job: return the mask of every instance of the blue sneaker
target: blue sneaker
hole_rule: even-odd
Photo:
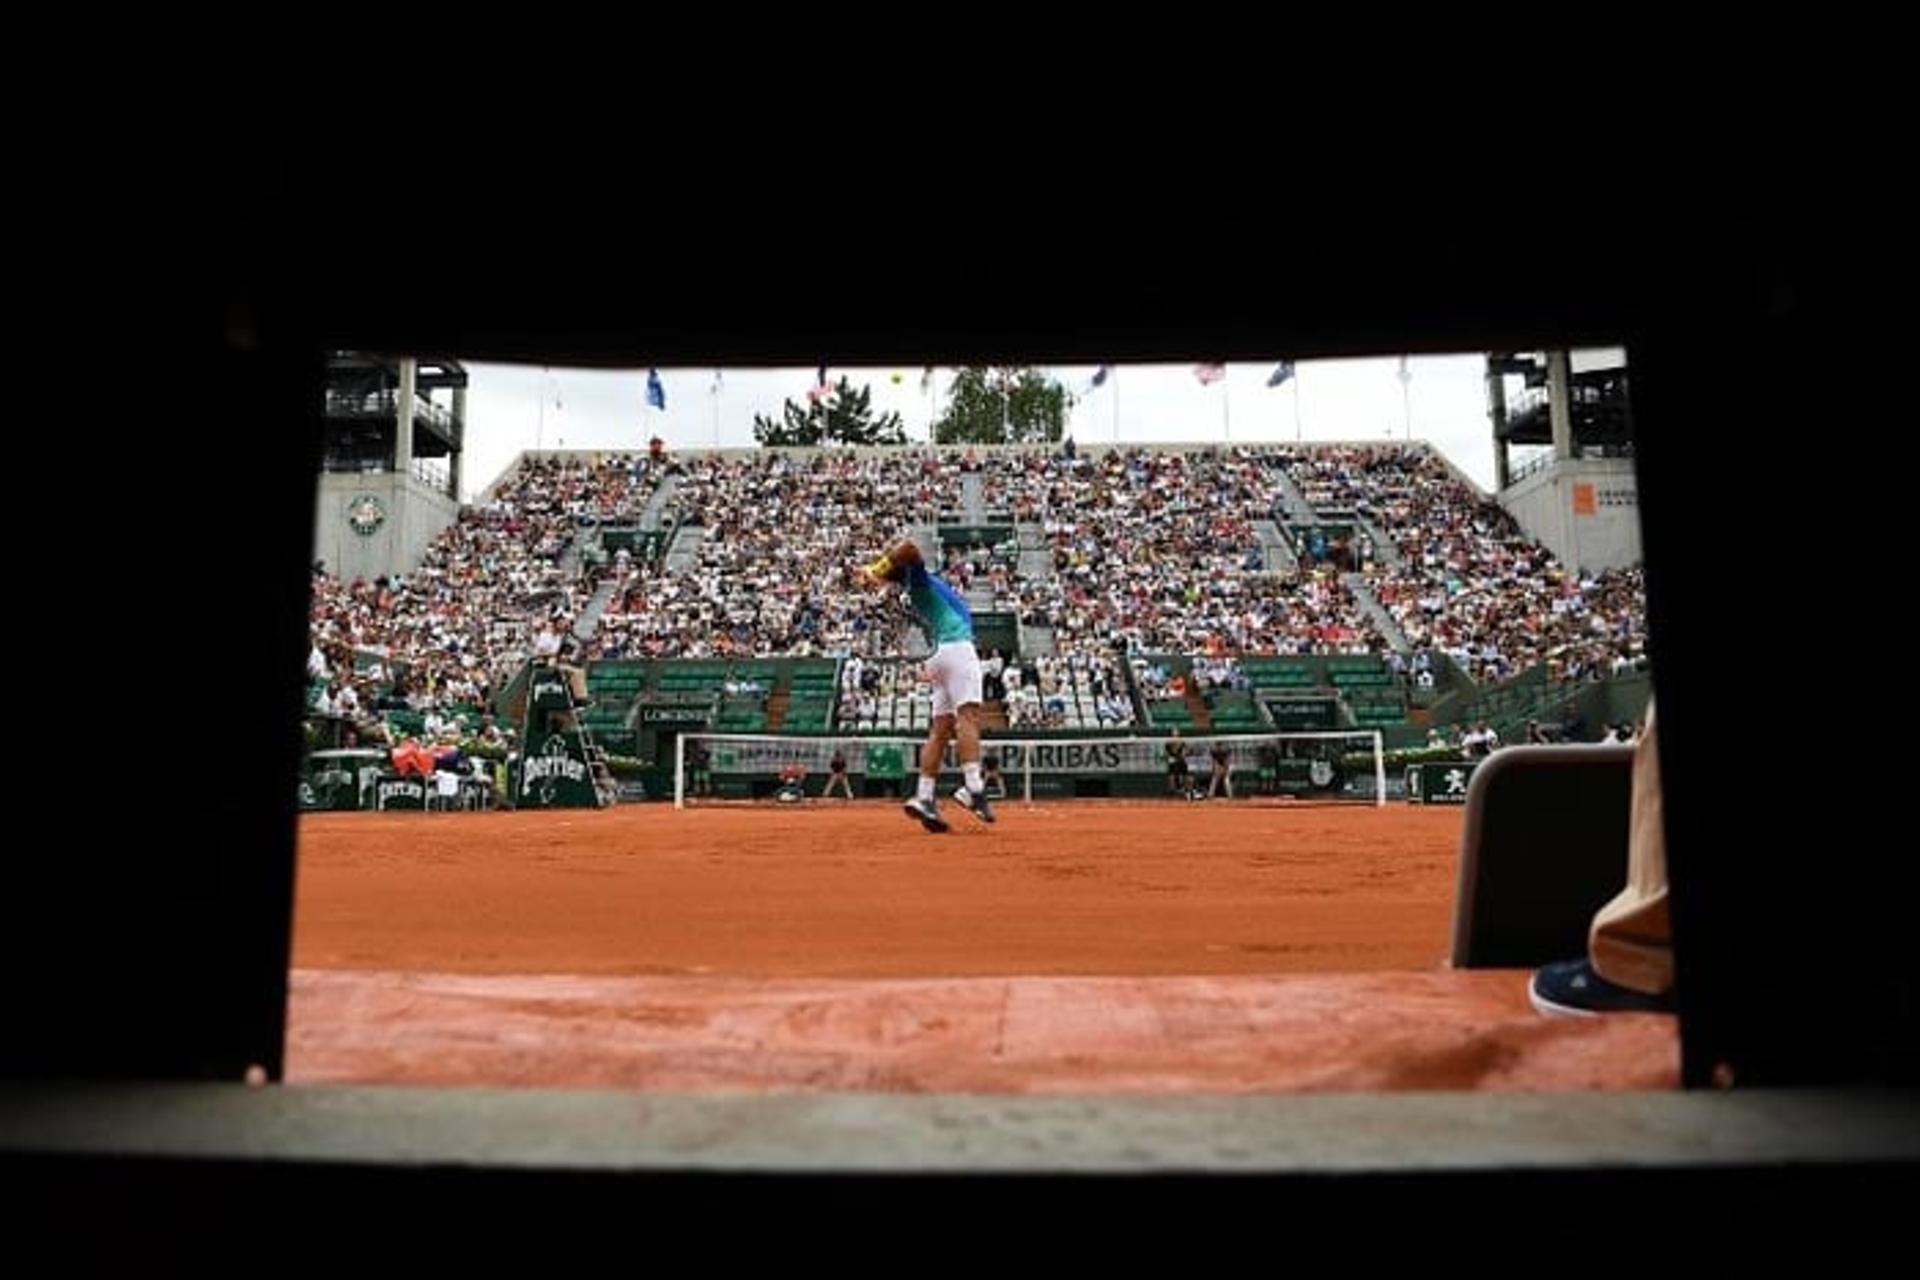
[[[920,823],[931,833],[942,833],[948,830],[949,824],[939,816],[936,804],[932,801],[924,801],[916,797],[904,802],[903,809],[907,815]]]
[[[996,821],[990,801],[984,793],[976,796],[963,785],[953,793],[953,798],[956,803],[970,812],[980,821],[991,824]]]
[[[1589,961],[1584,959],[1547,965],[1536,971],[1529,984],[1529,999],[1538,1012],[1548,1016],[1592,1017],[1611,1012],[1673,1013],[1674,1003],[1671,992],[1654,997],[1612,983],[1597,973]]]

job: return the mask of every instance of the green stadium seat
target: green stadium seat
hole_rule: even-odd
[[[1258,713],[1252,697],[1246,693],[1215,693],[1211,709],[1211,718],[1214,724],[1229,723],[1258,723]]]

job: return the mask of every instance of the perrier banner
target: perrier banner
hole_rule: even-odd
[[[596,803],[594,783],[576,733],[552,733],[539,743],[529,743],[529,750],[519,766],[519,785],[516,803],[525,808],[593,807]]]

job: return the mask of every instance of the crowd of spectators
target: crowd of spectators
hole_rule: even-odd
[[[620,570],[614,602],[585,655],[645,658],[709,658],[902,653],[908,642],[909,615],[899,600],[864,590],[850,577],[851,564],[906,531],[933,523],[942,487],[953,483],[959,464],[924,450],[879,455],[817,454],[809,459],[776,451],[742,458],[702,457],[680,464],[665,518],[676,528],[698,527],[702,535],[692,563],[679,573],[668,573],[663,564],[629,565]]]
[[[658,466],[639,455],[588,461],[530,459],[503,479],[484,500],[465,507],[453,523],[435,537],[414,572],[345,582],[316,564],[312,579],[309,672],[312,708],[331,711],[344,701],[372,736],[379,736],[377,710],[429,711],[446,707],[483,707],[532,652],[561,657],[590,587],[562,558],[581,530],[604,521],[633,522],[658,478]]]
[[[1644,581],[1638,568],[1581,575],[1562,566],[1546,548],[1527,537],[1512,516],[1455,474],[1435,452],[1415,446],[1321,449],[1288,457],[1285,464],[1304,493],[1325,492],[1379,527],[1396,547],[1400,563],[1370,577],[1370,586],[1414,649],[1444,652],[1475,682],[1499,682],[1541,663],[1552,680],[1589,680],[1646,665]]]
[[[848,730],[883,730],[896,729],[923,732],[931,720],[931,687],[926,683],[919,663],[878,659],[867,661],[855,654],[842,665],[842,685],[836,709],[836,726]]]
[[[317,569],[312,583],[313,699],[370,718],[380,705],[424,712],[483,705],[532,653],[559,659],[853,656],[848,669],[919,651],[903,600],[859,587],[849,566],[902,533],[928,530],[974,473],[986,508],[1039,531],[1046,572],[1022,573],[1019,541],[943,549],[942,571],[980,606],[1015,610],[1026,625],[1050,627],[1058,654],[1021,663],[993,655],[988,682],[1013,724],[1076,727],[1133,723],[1126,670],[1149,697],[1169,694],[1146,654],[1195,655],[1192,686],[1239,689],[1236,654],[1381,654],[1406,684],[1432,686],[1440,653],[1478,682],[1503,680],[1541,663],[1554,680],[1597,678],[1646,665],[1644,586],[1638,569],[1573,574],[1425,446],[1386,445],[966,454],[928,450],[668,458],[663,451],[579,461],[528,459],[434,540],[415,572],[350,583]],[[598,524],[633,525],[664,475],[676,481],[664,524],[701,532],[686,566],[624,549],[580,563],[566,553]],[[1289,483],[1320,511],[1352,516],[1366,550],[1341,563],[1291,562],[1255,524],[1280,519]],[[1413,648],[1394,653],[1344,580],[1356,568]],[[574,631],[595,588],[608,598],[594,625]],[[851,721],[867,692],[855,675]]]
[[[1036,655],[1021,662],[990,648],[983,657],[984,701],[1003,705],[1009,727],[1062,729],[1123,728],[1137,721],[1132,695],[1120,663],[1112,656],[1078,651],[1070,654]],[[930,712],[930,692],[917,662],[864,659],[856,654],[843,662],[836,724],[847,729],[925,726]]]
[[[972,599],[982,599],[983,604],[996,610],[1013,609],[1016,598],[1015,585],[1018,580],[1019,543],[1016,536],[995,544],[979,542],[966,546],[950,546],[943,549],[940,570],[943,577],[958,590]]]
[[[1052,563],[1051,575],[1018,583],[1017,598],[1024,623],[1052,627],[1057,645],[1068,651],[1345,653],[1377,651],[1385,642],[1331,566],[1306,566],[1287,572],[1272,564],[1253,523],[1274,517],[1282,496],[1280,483],[1262,451],[1244,449],[1177,452],[1134,449],[1089,456],[1017,454],[984,474],[987,505],[1010,510],[1016,521],[1038,524]]]
[[[1078,649],[1063,654],[1034,656],[1023,663],[1007,662],[1004,671],[1004,704],[1010,728],[1042,728],[1059,730],[1125,728],[1137,722],[1133,698],[1120,663],[1112,655]]]

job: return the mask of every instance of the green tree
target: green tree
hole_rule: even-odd
[[[955,376],[945,413],[934,425],[934,440],[942,444],[1054,443],[1062,440],[1067,412],[1074,399],[1063,386],[1029,366],[976,367],[962,368]]]
[[[873,418],[870,387],[853,388],[844,376],[828,392],[803,406],[790,398],[784,402],[782,422],[756,413],[754,420],[754,439],[764,447],[832,445],[899,445],[907,443],[902,419],[897,412]]]

